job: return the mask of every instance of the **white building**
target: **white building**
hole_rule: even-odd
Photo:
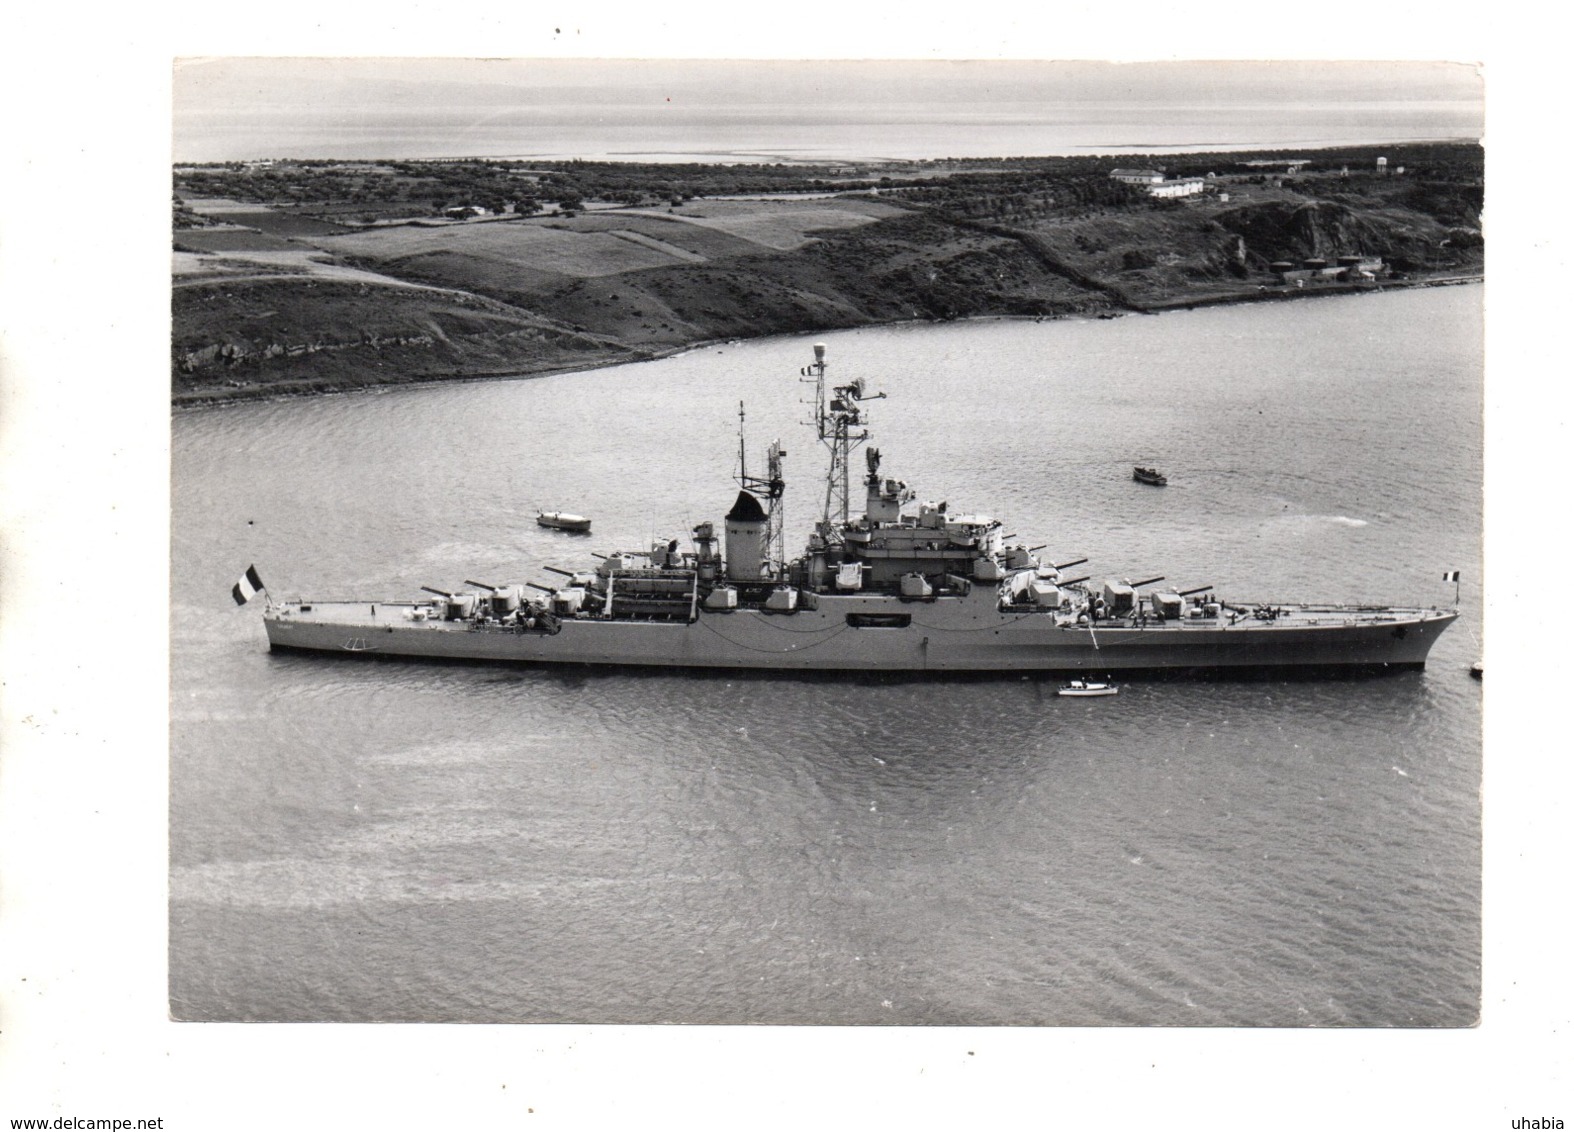
[[[1147,191],[1150,196],[1165,198],[1182,197],[1203,193],[1205,182],[1203,178],[1195,177],[1148,184]]]
[[[1141,185],[1161,184],[1164,180],[1164,173],[1158,170],[1144,169],[1115,169],[1110,173],[1110,177],[1115,180],[1126,184]]]

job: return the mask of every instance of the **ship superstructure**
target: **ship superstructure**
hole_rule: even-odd
[[[783,553],[784,448],[771,444],[763,476],[748,474],[740,427],[739,492],[721,524],[699,523],[684,548],[676,538],[602,556],[581,572],[544,566],[562,581],[501,584],[467,581],[468,591],[427,590],[430,599],[404,602],[271,600],[264,618],[272,647],[376,655],[545,663],[815,670],[1096,672],[1301,667],[1421,667],[1438,635],[1457,617],[1455,611],[1435,608],[1226,602],[1208,586],[1159,590],[1161,579],[1065,577],[1085,557],[1055,564],[1037,557],[1042,547],[1008,546],[999,521],[987,515],[955,512],[947,502],[920,502],[907,483],[882,474],[882,455],[869,442],[866,402],[880,398],[861,381],[830,383],[824,345],[815,345],[815,362],[801,373],[815,384],[815,433],[830,453],[821,513],[802,555],[787,561]],[[853,454],[863,449],[863,514],[854,515]]]

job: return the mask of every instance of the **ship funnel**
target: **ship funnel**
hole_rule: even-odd
[[[725,517],[726,559],[726,572],[728,577],[735,580],[758,580],[765,576],[767,514],[756,497],[745,490],[740,492],[732,508]]]

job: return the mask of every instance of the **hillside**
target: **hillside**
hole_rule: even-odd
[[[587,205],[576,188],[562,189],[556,208],[455,210],[434,196],[443,216],[411,216],[408,203],[352,219],[331,202],[292,202],[275,180],[275,200],[243,200],[254,178],[197,178],[235,197],[178,197],[174,257],[172,376],[177,401],[573,369],[644,358],[705,341],[920,319],[1106,314],[1209,302],[1259,300],[1362,286],[1396,286],[1481,272],[1479,147],[1459,151],[1403,177],[1352,176],[1346,170],[1278,176],[1222,162],[1202,193],[1179,201],[1156,200],[1089,170],[927,168],[854,188],[786,196]],[[1382,275],[1357,282],[1324,276],[1290,285],[1273,265],[1343,256],[1382,257]]]

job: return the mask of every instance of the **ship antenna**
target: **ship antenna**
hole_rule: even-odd
[[[744,429],[745,413],[744,402],[740,399],[738,412],[739,422],[738,436],[739,440],[739,469],[737,479],[741,486],[746,486],[747,479],[745,437]]]
[[[884,393],[865,395],[862,378],[844,385],[833,386],[827,397],[825,345],[817,342],[814,346],[815,362],[800,372],[806,377],[812,376],[816,385],[815,422],[818,438],[830,451],[831,457],[827,475],[825,499],[819,533],[829,542],[841,542],[840,532],[850,520],[850,495],[849,464],[851,451],[870,438],[858,405],[861,401],[884,398]],[[839,519],[833,522],[833,508],[839,507]]]
[[[773,441],[767,451],[767,475],[763,477],[748,475],[746,467],[746,448],[744,431],[745,409],[741,400],[739,410],[739,440],[740,450],[737,480],[741,488],[758,496],[764,496],[767,519],[766,532],[767,559],[773,574],[780,577],[785,567],[784,510],[782,503],[785,489],[785,482],[782,462],[787,453],[781,446],[780,440]]]

